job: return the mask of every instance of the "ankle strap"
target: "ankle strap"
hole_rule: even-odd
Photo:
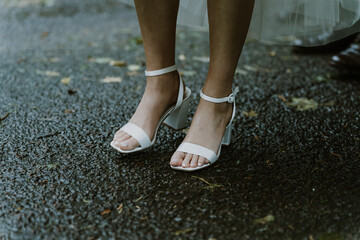
[[[207,101],[215,103],[225,103],[223,102],[233,103],[235,101],[235,97],[239,90],[237,86],[233,91],[228,97],[220,98],[215,98],[208,96],[203,93],[202,88],[200,92],[200,97]]]
[[[176,63],[175,65],[172,65],[172,66],[157,70],[151,71],[149,71],[145,70],[145,75],[148,76],[155,76],[164,74],[178,70],[177,69]]]

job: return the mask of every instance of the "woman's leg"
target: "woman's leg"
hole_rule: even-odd
[[[178,8],[179,4],[179,0],[135,0],[135,4],[142,35],[144,46],[147,66],[147,70],[155,70],[171,66],[175,64],[175,48],[176,26]],[[176,102],[179,83],[177,71],[159,76],[147,77],[147,82],[145,91],[136,111],[130,121],[144,130],[151,139],[153,138],[156,126],[160,118],[165,111],[167,109]],[[115,135],[114,139],[117,146],[124,150],[131,150],[140,145],[137,141],[129,135],[120,129]]]
[[[210,61],[208,75],[203,90],[204,93],[209,96],[219,98],[228,96],[232,90],[233,78],[241,51],[244,44],[253,10],[254,0],[208,0],[208,9],[210,33]],[[232,110],[232,104],[226,103],[213,103],[200,99],[199,105],[194,116],[191,126],[184,141],[200,145],[217,152],[221,142],[225,129],[231,118]],[[176,151],[173,156],[170,163],[174,166],[193,167],[200,166],[208,162],[205,158]]]

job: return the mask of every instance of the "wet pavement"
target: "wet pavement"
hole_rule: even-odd
[[[326,64],[330,56],[300,56],[292,54],[288,46],[268,46],[252,41],[247,43],[239,63],[234,83],[240,88],[232,145],[223,149],[221,157],[214,166],[195,173],[174,172],[169,166],[169,159],[185,135],[186,131],[175,132],[162,127],[156,146],[144,152],[126,155],[114,151],[109,145],[116,130],[128,121],[136,107],[145,85],[143,73],[145,60],[134,10],[113,0],[63,1],[4,1],[0,3],[0,233],[0,239],[288,239],[328,240],[360,239],[360,123],[360,77],[341,75]],[[179,28],[177,40],[178,63],[187,84],[193,91],[193,103],[189,123],[199,97],[198,92],[206,76],[208,56],[207,33]]]

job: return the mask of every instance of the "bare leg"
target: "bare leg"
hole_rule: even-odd
[[[208,7],[210,34],[210,62],[208,74],[204,87],[203,92],[209,96],[218,98],[227,96],[231,93],[234,74],[243,45],[246,37],[252,14],[254,0],[208,0]],[[217,152],[227,125],[231,119],[232,105],[228,103],[217,104],[208,102],[201,98],[197,109],[188,133],[184,141],[200,145]],[[203,157],[176,151],[172,158],[170,164],[174,166],[192,167],[201,166],[209,161]]]
[[[179,0],[135,0],[135,5],[142,34],[146,58],[147,70],[155,70],[171,66],[175,63],[175,48],[176,24]],[[137,109],[130,121],[143,129],[152,140],[156,126],[160,118],[165,111],[167,109],[176,102],[179,83],[177,71],[159,76],[147,77],[146,89]],[[131,150],[140,145],[137,141],[129,135],[120,129],[115,135],[114,139],[117,146],[124,150]]]

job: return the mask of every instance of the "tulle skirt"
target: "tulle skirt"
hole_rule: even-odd
[[[319,41],[309,42],[305,42],[305,44],[312,45],[326,44],[332,41],[337,40],[360,31],[360,0],[255,0],[255,4],[248,35],[249,38],[253,38],[267,43],[284,44],[292,44],[298,39],[317,38]],[[208,29],[207,0],[180,0],[178,24],[193,27]],[[133,4],[131,0],[120,0],[129,4]]]

